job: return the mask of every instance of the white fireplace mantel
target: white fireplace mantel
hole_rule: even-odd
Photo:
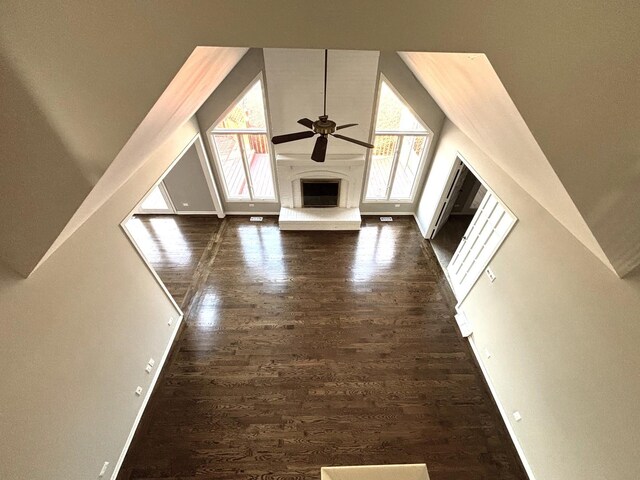
[[[361,221],[359,207],[362,190],[365,162],[364,155],[333,155],[327,155],[325,162],[314,162],[309,155],[277,155],[276,164],[281,206],[279,222],[281,230],[359,230]],[[316,179],[340,180],[338,207],[328,208],[302,208],[301,180]]]
[[[285,208],[302,208],[302,200],[300,184],[300,179],[340,179],[339,208],[359,208],[363,181],[365,162],[365,155],[327,155],[325,162],[315,162],[307,155],[277,155],[276,160],[277,175],[279,187],[281,206]]]
[[[330,154],[326,156],[325,162],[315,162],[311,160],[309,155],[276,155],[276,164],[283,167],[292,166],[304,166],[315,167],[326,165],[349,166],[364,166],[365,159],[365,155],[342,155]]]

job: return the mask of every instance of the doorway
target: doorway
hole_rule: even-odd
[[[441,206],[438,219],[434,227],[431,243],[437,258],[443,270],[447,268],[455,252],[487,192],[486,188],[467,166],[459,160],[454,176],[454,180],[450,186],[445,203]]]
[[[220,227],[224,213],[202,140],[199,133],[188,143],[180,154],[123,221],[121,227],[164,291],[179,310],[183,311],[190,299],[191,286],[194,281],[199,263],[210,238]]]
[[[459,303],[464,299],[483,272],[517,220],[515,216],[500,200],[497,196],[480,178],[464,159],[458,154],[450,170],[441,177],[442,192],[429,229],[429,238],[436,257]]]

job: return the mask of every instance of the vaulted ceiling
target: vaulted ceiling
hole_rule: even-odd
[[[570,199],[560,200],[568,210],[572,202],[610,263],[622,275],[640,261],[640,212],[630,206],[640,202],[640,96],[636,88],[640,81],[640,10],[633,3],[617,2],[560,3],[550,0],[527,2],[410,1],[402,3],[386,1],[363,2],[347,0],[326,8],[293,0],[274,3],[256,0],[199,2],[176,5],[173,1],[89,3],[79,0],[29,2],[6,0],[0,4],[0,47],[2,108],[0,112],[0,190],[4,201],[1,215],[0,257],[22,274],[29,274],[42,258],[73,232],[130,174],[150,153],[143,145],[153,146],[168,132],[186,120],[241,56],[245,49],[222,48],[199,67],[187,62],[191,55],[208,55],[197,46],[375,50],[414,52],[481,52],[486,56]],[[414,72],[453,118],[473,139],[473,124],[444,100],[464,93],[464,89],[450,90],[440,81],[436,63],[426,62],[435,71],[423,73],[415,60]],[[183,92],[182,101],[158,109],[149,124],[143,121],[186,61],[190,67],[173,92]],[[532,177],[551,176],[549,168],[537,163]],[[522,183],[532,182],[524,170],[519,170]],[[587,231],[573,233],[588,244]],[[504,165],[506,171],[516,172],[514,165]],[[139,128],[148,135],[135,138]],[[193,95],[183,93],[194,85]],[[485,151],[496,147],[485,142]],[[549,203],[540,192],[539,201]]]

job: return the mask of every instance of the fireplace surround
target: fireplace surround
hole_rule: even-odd
[[[365,163],[364,155],[346,155],[328,154],[323,164],[310,160],[309,155],[276,155],[276,165],[281,207],[279,222],[280,228],[284,230],[359,230],[361,220],[359,207],[361,198]],[[313,189],[312,183],[332,182],[338,193],[331,205],[311,205],[303,201],[303,184]],[[316,203],[328,202],[324,199],[316,199]],[[325,208],[308,208],[321,206]],[[330,187],[326,184],[320,186]]]

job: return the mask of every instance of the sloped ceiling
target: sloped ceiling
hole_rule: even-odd
[[[591,149],[586,151],[583,144],[576,144],[574,149],[563,144],[573,141],[566,129],[547,137],[546,154],[534,137],[485,55],[476,54],[421,53],[409,52],[400,55],[453,122],[523,187],[531,195],[598,257],[622,277],[640,263],[640,227],[628,210],[628,205],[640,203],[640,156],[633,157],[622,145],[612,144],[610,139],[592,132],[598,139],[597,149],[592,138],[588,139]],[[547,109],[550,126],[557,115],[560,100],[556,99]],[[609,158],[604,154],[602,144],[610,144],[610,155],[619,150],[622,157]],[[595,120],[595,115],[584,116],[585,132],[593,130],[589,124]],[[565,111],[568,116],[581,115],[579,111],[567,107]],[[582,101],[587,104],[592,100],[586,96]],[[602,181],[594,182],[594,175],[598,175]],[[547,104],[542,96],[539,104]],[[573,164],[573,168],[566,168],[567,163]],[[640,116],[635,114],[634,124]]]
[[[559,2],[552,0],[529,2],[410,1],[404,2],[346,0],[325,5],[294,0],[267,2],[261,0],[189,2],[115,0],[110,2],[5,0],[0,3],[0,54],[2,82],[0,192],[3,196],[2,231],[0,235],[0,258],[24,272],[47,251],[82,202],[197,46],[293,48],[433,52],[481,52],[486,55],[563,185],[609,258],[627,259],[613,263],[620,273],[634,265],[640,252],[640,210],[630,207],[621,215],[611,215],[612,210],[638,200],[640,136],[640,95],[638,91],[640,62],[640,10],[634,2]]]
[[[298,119],[305,117],[315,121],[323,112],[324,51],[303,49],[264,49],[265,69],[272,134],[278,135],[306,130],[297,123]],[[359,124],[339,133],[368,142],[370,135],[378,67],[379,52],[332,50],[328,52],[327,111],[329,117],[339,125],[349,123]],[[278,154],[311,154],[317,137],[278,145],[274,148]],[[330,138],[327,153],[332,154],[365,154],[365,148],[345,141]]]
[[[534,198],[610,268],[609,261],[531,133],[485,55],[480,54],[426,53],[399,53],[419,80],[437,102],[451,121],[459,128]]]

